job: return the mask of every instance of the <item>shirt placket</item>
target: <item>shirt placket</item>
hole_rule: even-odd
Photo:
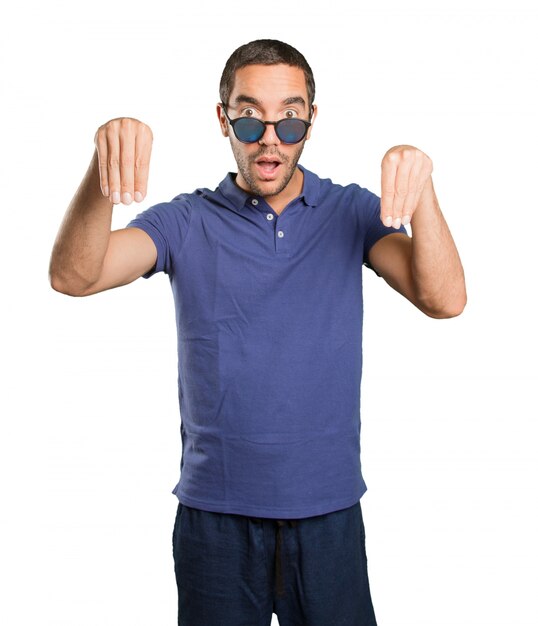
[[[273,243],[275,254],[279,255],[281,254],[285,255],[289,254],[290,236],[290,209],[292,205],[289,205],[279,216],[262,198],[252,198],[251,203],[264,217],[268,225],[270,233],[273,239]]]

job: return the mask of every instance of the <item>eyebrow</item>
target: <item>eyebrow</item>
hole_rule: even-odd
[[[306,107],[306,103],[303,97],[299,96],[293,96],[295,97],[291,97],[284,100],[283,103],[288,105],[295,104],[301,104]]]
[[[234,103],[236,106],[243,103],[250,104],[257,106],[261,106],[261,102],[255,98],[244,94],[240,94],[234,99]],[[302,96],[293,96],[283,100],[282,104],[286,105],[299,104],[306,106],[306,102]]]

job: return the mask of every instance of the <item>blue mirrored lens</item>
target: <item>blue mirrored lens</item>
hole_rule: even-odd
[[[262,121],[257,119],[241,118],[234,123],[234,132],[239,140],[245,142],[254,142],[259,140],[265,131],[265,126]]]
[[[288,119],[284,120],[281,120],[276,127],[277,135],[282,142],[287,143],[296,143],[302,140],[306,132],[306,126],[303,121],[296,119]]]

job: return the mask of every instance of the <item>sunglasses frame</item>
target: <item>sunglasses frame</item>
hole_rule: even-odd
[[[287,145],[294,145],[301,142],[306,135],[311,124],[310,122],[300,118],[286,118],[276,121],[266,121],[244,116],[233,119],[230,118],[226,110],[226,106],[222,103],[221,104],[222,108],[227,119],[231,126],[238,141],[246,144],[250,144],[258,142],[264,136],[267,125],[273,125],[277,136],[281,142]],[[235,124],[242,119],[255,120],[265,126],[263,133],[261,134],[259,138],[252,141],[246,141],[239,138],[235,130]],[[301,121],[305,126],[304,133],[301,138],[294,142],[288,142],[283,140],[278,133],[278,125],[282,122],[288,121],[289,120],[294,120]]]

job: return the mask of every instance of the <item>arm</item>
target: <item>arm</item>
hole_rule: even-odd
[[[412,239],[402,234],[388,235],[378,241],[369,251],[369,261],[379,274],[394,288],[407,298],[429,317],[444,318],[457,316],[463,311],[467,300],[463,268],[455,245],[438,203],[431,176],[432,166],[428,157],[410,146],[399,146],[386,153],[382,166],[382,202],[381,217],[385,225],[399,227],[400,223],[412,223]]]
[[[61,225],[52,251],[49,268],[49,276],[52,287],[59,292],[74,296],[84,296],[129,283],[150,270],[156,262],[157,251],[151,238],[143,230],[132,227],[110,232],[113,204],[120,202],[120,191],[125,203],[129,204],[135,190],[135,199],[142,199],[145,194],[151,144],[151,131],[139,122],[125,119],[113,120],[99,129],[96,138],[97,147],[87,172],[68,209]],[[146,139],[145,143],[140,138],[140,132]]]

